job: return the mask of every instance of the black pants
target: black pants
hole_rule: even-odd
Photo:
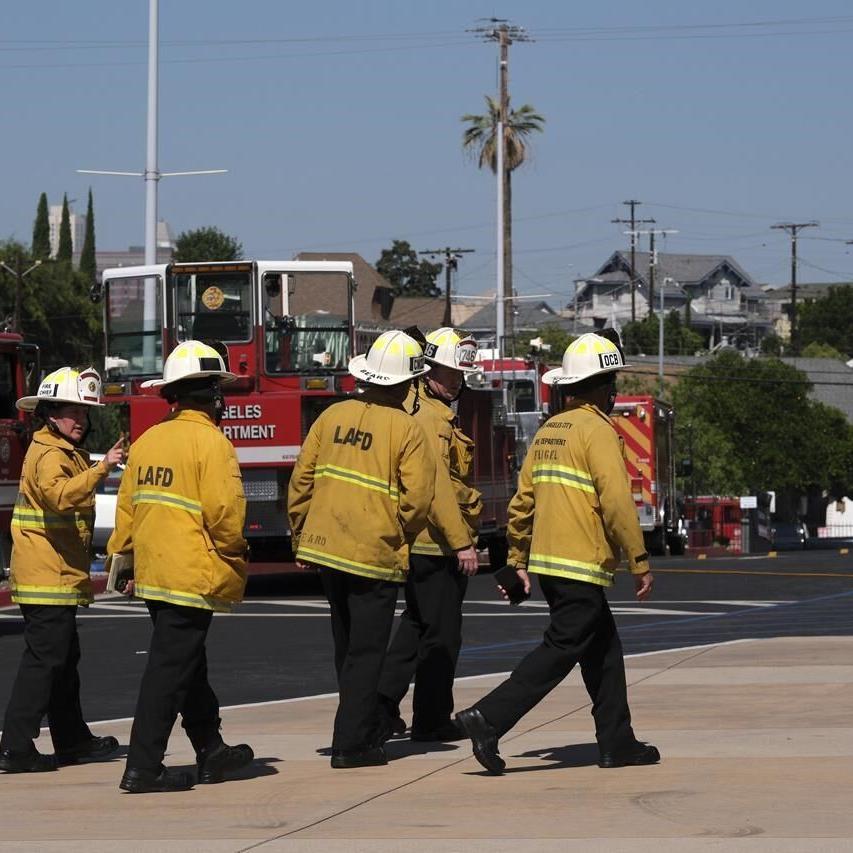
[[[143,675],[133,723],[127,760],[127,767],[156,773],[160,771],[170,735],[178,714],[182,715],[182,725],[197,753],[222,742],[219,732],[219,702],[208,681],[205,641],[212,618],[212,611],[150,600],[146,602],[154,626],[146,668]]]
[[[623,654],[620,640],[603,588],[597,585],[563,578],[539,575],[540,586],[549,605],[551,620],[541,644],[523,659],[507,680],[478,702],[475,706],[502,736],[567,676],[576,663],[580,662],[584,683],[591,699],[598,744],[601,751],[613,751],[634,742],[634,735],[630,722]]]
[[[339,693],[339,703],[335,719],[332,749],[344,751],[364,750],[376,745],[379,732],[378,685],[391,632],[399,583],[372,579],[321,566],[320,571],[323,588],[330,605]]]
[[[399,704],[405,695],[413,676],[414,681],[412,730],[431,731],[448,722],[453,711],[453,681],[462,639],[462,604],[469,579],[459,571],[456,557],[411,555],[409,575],[405,587],[406,608],[387,654],[379,687],[380,694],[391,709],[399,710]]]
[[[25,753],[33,749],[33,740],[38,736],[42,720],[46,713],[54,748],[59,751],[76,745],[93,736],[83,718],[80,701],[80,681],[78,671],[80,647],[76,623],[77,606],[21,604],[20,608],[25,622],[24,637],[25,647],[6,711],[0,748]]]

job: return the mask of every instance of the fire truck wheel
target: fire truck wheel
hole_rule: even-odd
[[[666,539],[662,528],[656,528],[646,539],[648,553],[652,556],[665,556],[666,552]]]
[[[678,535],[675,535],[668,538],[668,543],[669,551],[672,556],[683,556],[685,552],[685,543],[682,537]]]

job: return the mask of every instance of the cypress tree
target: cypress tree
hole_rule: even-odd
[[[80,271],[85,277],[87,281],[94,282],[96,277],[96,260],[94,218],[92,192],[90,187],[88,195],[87,215],[85,235],[81,253],[79,267]]]
[[[56,259],[61,262],[64,261],[70,263],[72,259],[73,249],[70,221],[70,213],[67,198],[67,194],[64,194],[59,234],[59,239]]]
[[[48,204],[47,195],[43,192],[39,198],[36,217],[34,221],[32,243],[32,255],[34,259],[43,260],[47,260],[50,256],[50,234]]]

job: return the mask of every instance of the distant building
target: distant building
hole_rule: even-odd
[[[143,265],[145,255],[144,246],[131,246],[126,250],[110,250],[96,251],[97,278],[100,280],[103,271],[110,268]],[[164,220],[159,220],[157,226],[156,259],[157,264],[170,263],[175,248],[175,244],[169,224]]]
[[[775,331],[778,336],[786,340],[790,339],[790,318],[792,302],[792,291],[790,285],[764,290],[767,302],[771,309],[771,314],[774,318]],[[798,306],[826,296],[832,287],[850,287],[853,283],[848,281],[840,281],[838,282],[809,282],[799,283],[797,287],[797,300]]]
[[[658,253],[653,280],[649,265],[650,253],[636,252],[634,303],[636,320],[641,320],[649,314],[649,304],[652,299],[654,313],[660,313],[660,299],[663,295],[663,313],[679,310],[692,329],[703,336],[706,348],[728,343],[741,347],[756,346],[773,328],[773,317],[766,293],[731,256]],[[632,299],[630,253],[617,250],[592,276],[576,281],[576,297],[567,307],[567,313],[584,323],[590,323],[598,328],[630,322]]]
[[[77,254],[81,252],[85,235],[87,215],[74,213],[71,205],[69,203],[69,218],[72,242],[72,254]],[[60,230],[63,205],[49,205],[48,217],[50,233],[50,249],[51,257],[56,257],[59,248]]]

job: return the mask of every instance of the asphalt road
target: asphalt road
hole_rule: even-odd
[[[743,638],[853,634],[853,559],[836,551],[806,551],[770,557],[666,558],[653,561],[656,582],[654,599],[641,605],[634,600],[631,578],[622,572],[609,596],[627,654],[690,646]],[[315,577],[267,577],[251,578],[246,602],[232,614],[216,616],[208,638],[210,678],[224,706],[335,692],[328,608]],[[89,609],[80,609],[79,622],[83,656],[81,672],[84,711],[90,721],[131,717],[147,651],[151,626],[144,605],[121,598],[99,600]],[[532,600],[517,608],[500,602],[490,575],[473,578],[465,602],[464,644],[458,667],[459,676],[509,671],[540,639],[547,622],[547,607],[537,589]],[[16,608],[0,609],[0,709],[4,708],[22,649],[22,622]]]

